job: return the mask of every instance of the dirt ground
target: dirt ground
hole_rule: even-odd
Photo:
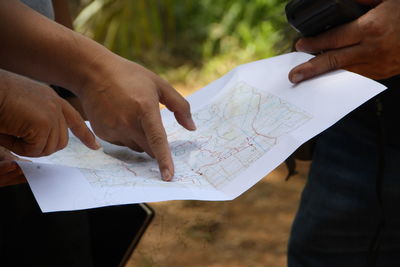
[[[307,162],[298,162],[298,174],[286,182],[285,178],[287,171],[284,165],[280,166],[249,190],[233,201],[219,202],[191,201],[172,201],[149,204],[156,210],[156,217],[139,244],[126,267],[168,267],[227,266],[232,267],[241,266],[264,266],[277,267],[286,266],[286,248],[291,225],[298,206],[300,194],[305,182],[309,167]]]

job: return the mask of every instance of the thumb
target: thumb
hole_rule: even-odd
[[[0,161],[5,160],[18,160],[19,158],[11,153],[8,149],[5,148],[0,146]]]
[[[27,182],[25,177],[22,171],[19,167],[16,162],[12,161],[0,161],[0,187],[15,185],[25,183]]]

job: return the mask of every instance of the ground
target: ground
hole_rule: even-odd
[[[300,195],[305,182],[309,167],[309,162],[298,162],[298,174],[286,182],[285,177],[287,173],[286,167],[282,165],[263,179],[248,191],[233,201],[219,202],[193,201],[173,201],[154,203],[149,204],[156,210],[156,217],[142,239],[128,263],[126,267],[178,267],[183,266],[188,267],[207,266],[214,267],[223,266],[236,267],[249,266],[253,267],[262,266],[281,267],[286,266],[286,254],[287,242],[292,222],[299,203]]]

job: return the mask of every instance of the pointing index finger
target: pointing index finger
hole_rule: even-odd
[[[147,113],[142,117],[141,121],[142,127],[146,137],[147,142],[154,155],[157,160],[161,174],[163,180],[169,181],[173,178],[174,172],[174,168],[171,153],[169,147],[165,130],[162,123],[161,116],[158,109]]]

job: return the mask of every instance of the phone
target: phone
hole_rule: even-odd
[[[356,19],[367,12],[371,8],[367,6],[359,4],[352,0],[292,0],[286,5],[285,10],[288,22],[304,37],[314,36],[337,26],[351,21]]]

